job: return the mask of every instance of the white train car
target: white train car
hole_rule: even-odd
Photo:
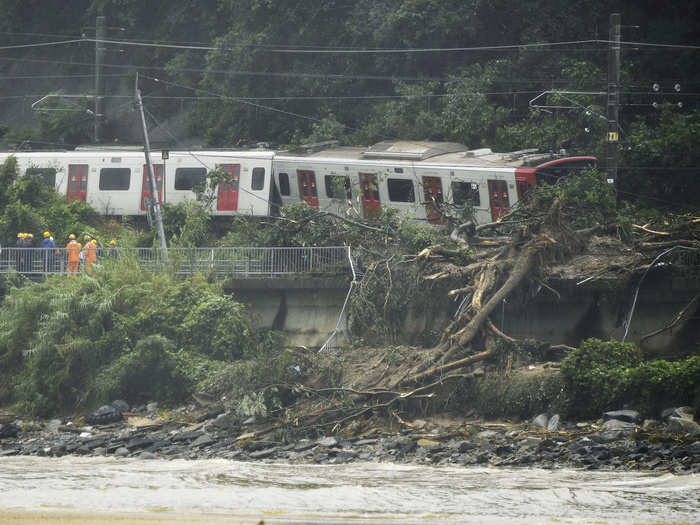
[[[152,198],[143,151],[115,149],[79,149],[74,151],[56,152],[30,152],[0,153],[0,162],[4,162],[11,154],[17,159],[20,177],[27,174],[39,175],[60,194],[70,199],[86,201],[99,213],[105,215],[145,215],[147,208],[147,200]],[[204,180],[208,172],[220,168],[229,173],[232,182],[218,187],[211,213],[215,215],[232,215],[237,214],[266,215],[270,214],[270,196],[273,152],[247,151],[210,151],[184,152],[175,151],[165,154],[153,154],[152,161],[160,202],[177,203],[196,198],[193,187]]]
[[[518,200],[516,181],[516,167],[487,150],[468,153],[463,145],[448,143],[410,142],[378,143],[370,149],[354,148],[339,148],[303,156],[277,155],[274,160],[274,178],[283,204],[304,201],[317,208],[343,213],[351,203],[363,218],[368,219],[378,216],[385,207],[393,208],[416,219],[438,224],[443,222],[440,209],[444,203],[472,206],[478,223],[489,222],[496,219]]]
[[[177,204],[196,197],[193,188],[205,180],[209,172],[220,169],[229,175],[229,182],[218,186],[210,211],[212,215],[237,215],[266,216],[276,214],[280,204],[303,202],[320,209],[344,214],[351,206],[359,216],[367,220],[376,217],[387,207],[418,220],[440,225],[444,220],[442,209],[444,205],[471,206],[478,223],[486,223],[497,219],[534,187],[539,177],[557,178],[597,162],[594,157],[558,158],[542,164],[543,158],[530,152],[496,154],[487,149],[469,151],[464,145],[454,143],[398,141],[379,143],[369,148],[336,148],[305,154],[294,154],[264,150],[157,151],[151,156],[160,202]],[[30,174],[39,175],[60,194],[70,199],[86,201],[102,215],[145,215],[152,195],[143,151],[136,148],[81,148],[74,151],[0,153],[0,163],[12,155],[17,158],[20,176]]]

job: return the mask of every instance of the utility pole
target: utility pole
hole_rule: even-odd
[[[151,200],[159,238],[164,260],[167,262],[168,258],[167,245],[163,226],[160,201],[150,154],[150,145],[148,133],[140,90],[138,86],[138,71],[136,74],[135,89],[137,104],[139,109],[144,139],[144,150],[151,192]]]
[[[606,161],[606,169],[609,183],[615,184],[618,178],[617,155],[618,151],[619,131],[618,119],[619,115],[619,84],[620,80],[621,16],[618,12],[610,15],[607,95],[607,120]]]
[[[106,16],[97,16],[96,20],[95,65],[95,99],[94,122],[94,142],[99,144],[102,140],[102,127],[104,115],[103,105],[105,88],[103,72],[104,63],[105,47],[104,41],[106,36]]]

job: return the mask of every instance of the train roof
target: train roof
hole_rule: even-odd
[[[368,148],[352,147],[337,147],[293,154],[285,153],[285,155],[308,157],[328,160],[335,159],[349,161],[394,161],[402,163],[412,163],[436,165],[458,165],[463,166],[491,168],[505,167],[509,168],[529,166],[534,166],[558,157],[552,154],[538,154],[536,149],[532,149],[503,153],[497,153],[488,148],[470,150],[463,144],[448,142],[424,141],[383,141]]]
[[[487,168],[507,168],[534,167],[553,160],[563,158],[565,154],[539,154],[535,148],[503,153],[493,152],[490,148],[470,149],[461,143],[430,141],[402,141],[383,141],[368,147],[347,147],[337,146],[335,141],[329,141],[303,146],[294,151],[259,148],[255,149],[202,149],[176,150],[154,149],[151,154],[155,162],[160,159],[162,151],[168,151],[170,157],[187,156],[206,158],[233,156],[268,159],[279,158],[288,161],[306,159],[312,159],[325,162],[343,162],[374,163],[378,161],[402,164],[476,167]],[[115,146],[84,146],[72,151],[68,150],[56,151],[26,151],[4,152],[0,155],[22,155],[29,154],[37,158],[56,156],[80,155],[86,157],[144,155],[143,146]]]

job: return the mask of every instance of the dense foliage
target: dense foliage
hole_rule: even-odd
[[[121,398],[133,404],[153,400],[172,402],[181,400],[214,370],[233,360],[255,357],[261,344],[267,345],[266,352],[279,351],[279,341],[258,336],[252,329],[243,306],[200,277],[183,280],[164,274],[146,274],[129,258],[123,257],[118,261],[110,261],[90,275],[77,278],[55,276],[43,282],[11,289],[0,309],[0,403],[16,402],[33,413],[48,414]]]
[[[19,178],[16,160],[11,156],[6,162],[0,165],[0,245],[14,245],[17,233],[22,232],[33,233],[37,242],[43,231],[50,231],[58,244],[65,243],[70,233],[79,234],[86,231],[93,231],[93,225],[97,216],[94,210],[84,201],[69,201],[57,194],[53,188],[46,185],[39,175],[29,175]]]
[[[563,378],[569,413],[573,415],[596,417],[606,410],[618,409],[624,406],[641,410],[651,416],[658,417],[659,411],[670,406],[700,404],[700,386],[697,381],[700,376],[700,356],[694,356],[681,361],[671,361],[661,360],[645,361],[639,348],[635,344],[590,339],[583,342],[581,346],[562,362],[561,371]]]

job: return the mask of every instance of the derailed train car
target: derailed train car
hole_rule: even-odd
[[[369,148],[334,148],[300,154],[267,150],[203,150],[156,152],[152,155],[159,202],[177,204],[196,197],[194,187],[205,180],[209,172],[216,170],[224,172],[226,181],[216,187],[210,214],[220,216],[240,214],[255,216],[277,215],[280,205],[303,201],[317,208],[342,213],[352,204],[362,218],[371,219],[379,215],[384,208],[392,208],[415,219],[438,225],[444,221],[441,210],[444,205],[471,206],[479,224],[495,220],[536,186],[538,179],[555,179],[596,163],[595,157],[561,157],[537,155],[532,151],[497,154],[488,149],[471,150],[457,143],[399,141],[379,143]],[[0,163],[12,155],[17,159],[20,175],[38,176],[67,198],[86,201],[102,215],[145,215],[152,195],[143,152],[136,149],[89,148],[58,152],[22,152],[0,153]]]

